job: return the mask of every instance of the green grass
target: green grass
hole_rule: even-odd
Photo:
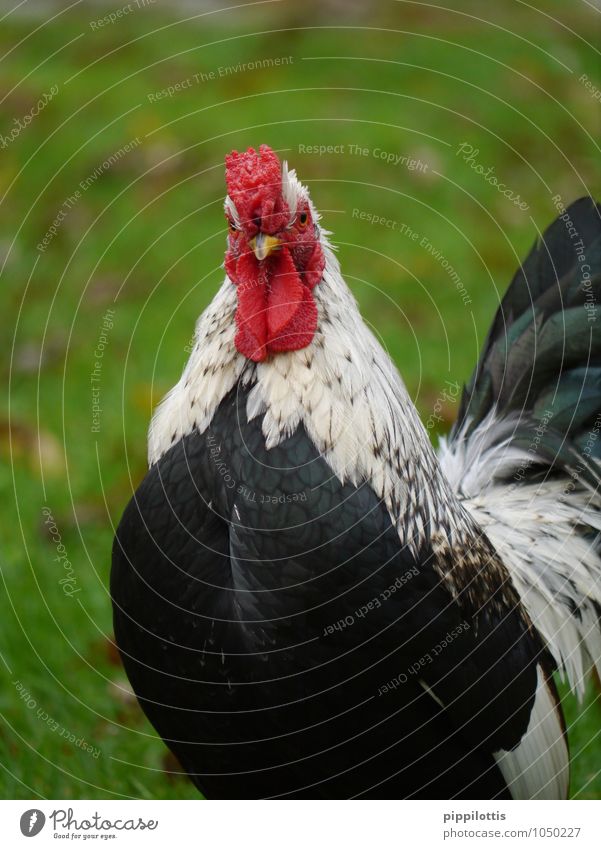
[[[468,16],[394,3],[377,5],[370,20],[343,21],[305,2],[303,15],[277,3],[181,23],[144,8],[101,30],[89,27],[99,11],[73,10],[35,30],[40,21],[7,18],[0,27],[1,54],[22,43],[1,61],[0,132],[6,136],[43,93],[58,85],[58,94],[0,155],[0,246],[3,329],[0,339],[2,374],[10,385],[9,404],[0,418],[3,603],[0,674],[0,795],[7,797],[191,797],[197,795],[186,781],[165,775],[164,748],[131,700],[118,690],[125,677],[110,647],[111,617],[107,586],[114,524],[145,470],[145,432],[152,407],[180,374],[196,318],[221,282],[224,242],[222,157],[231,149],[267,142],[289,159],[310,187],[363,312],[402,371],[425,420],[448,382],[468,378],[499,297],[535,235],[554,216],[553,193],[569,201],[588,191],[599,194],[596,103],[578,80],[582,72],[595,79],[595,54],[587,44],[595,19],[584,3],[569,8],[557,0],[546,10],[566,22],[574,33],[522,4],[502,3],[491,26]],[[572,793],[580,798],[600,796],[601,712],[594,691],[580,712],[567,700],[574,763]],[[522,212],[455,154],[462,141],[478,149],[477,159],[530,205]],[[115,311],[101,363],[99,433],[92,432],[91,376],[107,307]],[[66,595],[58,580],[66,574],[41,511],[50,509],[72,568],[73,598]],[[219,76],[219,68],[277,57],[293,57],[287,64]],[[160,100],[148,95],[211,70],[217,76]],[[83,191],[80,186],[104,161],[135,139],[141,140]],[[44,253],[36,249],[64,204],[81,190]],[[426,171],[385,163],[374,150],[420,158]],[[471,303],[464,303],[442,260],[456,268]],[[309,145],[343,145],[345,152],[317,155],[305,152]],[[357,209],[396,222],[395,229],[361,220]],[[60,734],[72,734],[101,751],[97,758]],[[462,3],[461,11],[478,15],[481,5]],[[415,241],[402,233],[404,223],[420,235]],[[444,408],[447,426],[456,412],[449,403]],[[28,709],[17,687],[36,702]],[[366,156],[351,152],[351,144],[368,150]],[[430,241],[439,258],[422,246]]]

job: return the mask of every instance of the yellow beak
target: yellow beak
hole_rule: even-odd
[[[281,241],[279,238],[262,233],[260,233],[252,239],[251,239],[249,243],[256,257],[260,261],[262,261],[281,245]]]

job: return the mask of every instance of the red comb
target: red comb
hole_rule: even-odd
[[[261,229],[267,233],[274,233],[286,225],[289,214],[288,206],[282,196],[281,162],[273,150],[268,145],[262,144],[257,152],[252,147],[242,153],[235,151],[226,156],[226,182],[229,195],[234,203],[244,228],[254,232],[257,228],[256,222],[260,220]]]

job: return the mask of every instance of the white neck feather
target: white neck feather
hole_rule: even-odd
[[[263,430],[268,448],[275,446],[302,424],[315,446],[340,480],[358,484],[366,480],[386,505],[403,541],[416,553],[425,537],[443,530],[447,538],[465,527],[466,517],[441,470],[413,404],[396,369],[362,319],[356,303],[342,277],[335,257],[323,231],[320,236],[326,260],[323,278],[313,291],[318,310],[318,328],[312,343],[304,349],[276,354],[263,363],[253,363],[238,352],[234,344],[235,330],[236,288],[227,277],[214,300],[197,321],[194,348],[179,382],[169,392],[153,416],[149,434],[149,463],[154,464],[173,444],[196,428],[201,433],[208,427],[222,399],[239,382],[252,386],[247,403],[248,419],[263,415]]]

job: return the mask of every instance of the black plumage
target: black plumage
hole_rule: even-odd
[[[491,752],[516,745],[526,728],[536,681],[534,665],[543,648],[535,634],[528,632],[520,612],[488,604],[465,615],[440,582],[427,547],[416,560],[401,544],[387,512],[368,486],[341,485],[302,430],[267,452],[259,420],[245,421],[246,391],[240,388],[225,399],[206,434],[192,433],[175,445],[150,471],[124,513],[115,542],[111,590],[114,602],[116,636],[130,680],[147,715],[198,785],[209,797],[296,796],[343,798],[352,796],[489,798],[508,794]],[[422,687],[421,678],[447,706],[446,713]],[[382,690],[401,675],[401,682]]]

